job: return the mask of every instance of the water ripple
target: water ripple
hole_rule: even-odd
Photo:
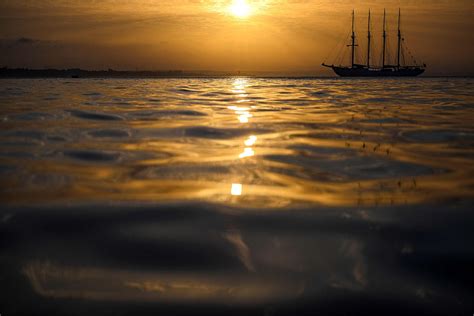
[[[9,168],[20,166],[25,177],[16,178],[10,174],[4,178],[12,195],[18,192],[38,202],[64,198],[91,201],[114,198],[154,202],[171,199],[196,199],[233,205],[240,204],[261,207],[268,205],[318,204],[356,206],[362,204],[426,203],[435,200],[461,199],[472,195],[472,148],[474,131],[472,123],[472,96],[470,79],[455,79],[453,84],[442,79],[398,80],[270,79],[244,78],[190,79],[53,81],[47,80],[27,81],[4,80],[0,96],[3,102],[0,130],[0,145],[3,149],[0,164]],[[71,177],[70,184],[60,196],[45,189],[43,194],[27,195],[30,189],[36,192],[42,189],[22,180],[29,174],[57,174]],[[83,188],[93,186],[101,194]]]

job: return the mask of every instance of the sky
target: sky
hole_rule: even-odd
[[[396,44],[396,19],[399,6],[402,11],[402,26],[405,42],[417,62],[428,64],[427,75],[474,75],[474,1],[469,0],[270,0],[44,0],[0,0],[0,67],[111,69],[122,70],[158,70],[267,72],[283,74],[325,75],[333,72],[320,66],[324,63],[349,63],[349,49],[343,45],[348,44],[352,9],[356,11],[356,26],[359,48],[366,47],[367,11],[372,10],[372,31],[375,43],[372,54],[376,64],[380,58],[380,44],[383,8],[387,8],[391,54],[393,60]],[[362,48],[358,55],[361,63],[365,54]]]

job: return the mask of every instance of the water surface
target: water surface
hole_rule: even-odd
[[[222,78],[212,79],[111,80],[102,79],[0,80],[0,142],[1,242],[2,314],[43,313],[76,314],[81,308],[101,314],[134,313],[249,313],[273,315],[301,313],[345,314],[357,311],[394,314],[410,312],[436,314],[472,311],[474,251],[474,217],[472,213],[474,186],[474,80],[438,78],[379,80]]]

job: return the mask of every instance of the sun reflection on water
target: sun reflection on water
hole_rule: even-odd
[[[248,80],[244,78],[238,78],[233,81],[231,91],[237,99],[235,102],[239,104],[243,103],[247,103],[249,102],[248,98],[248,94],[246,90],[248,85]],[[251,107],[245,106],[229,106],[228,108],[234,111],[237,116],[238,121],[243,124],[249,123],[249,119],[254,116],[250,113]]]
[[[244,144],[249,147],[254,145],[255,144],[257,140],[257,136],[253,135],[250,135],[248,139],[244,141]]]
[[[244,78],[236,78],[232,83],[232,88],[231,90],[237,100],[235,101],[237,104],[248,103],[248,94],[246,90],[248,85],[248,80]],[[241,124],[247,124],[253,116],[249,111],[253,108],[250,106],[242,106],[232,105],[227,108],[235,112],[238,120]],[[244,147],[242,152],[238,156],[239,159],[255,156],[255,152],[252,147],[257,141],[257,136],[251,134],[244,142]],[[231,195],[238,196],[242,195],[242,184],[233,183],[231,187]]]
[[[239,155],[239,158],[242,158],[254,156],[255,153],[252,148],[248,147],[246,147],[243,152]]]
[[[238,196],[242,195],[242,184],[237,183],[233,183],[231,186],[231,195]]]

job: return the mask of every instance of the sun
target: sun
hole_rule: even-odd
[[[236,17],[240,18],[244,18],[248,17],[251,13],[251,7],[247,2],[246,0],[233,0],[233,1],[229,8],[230,13]]]

